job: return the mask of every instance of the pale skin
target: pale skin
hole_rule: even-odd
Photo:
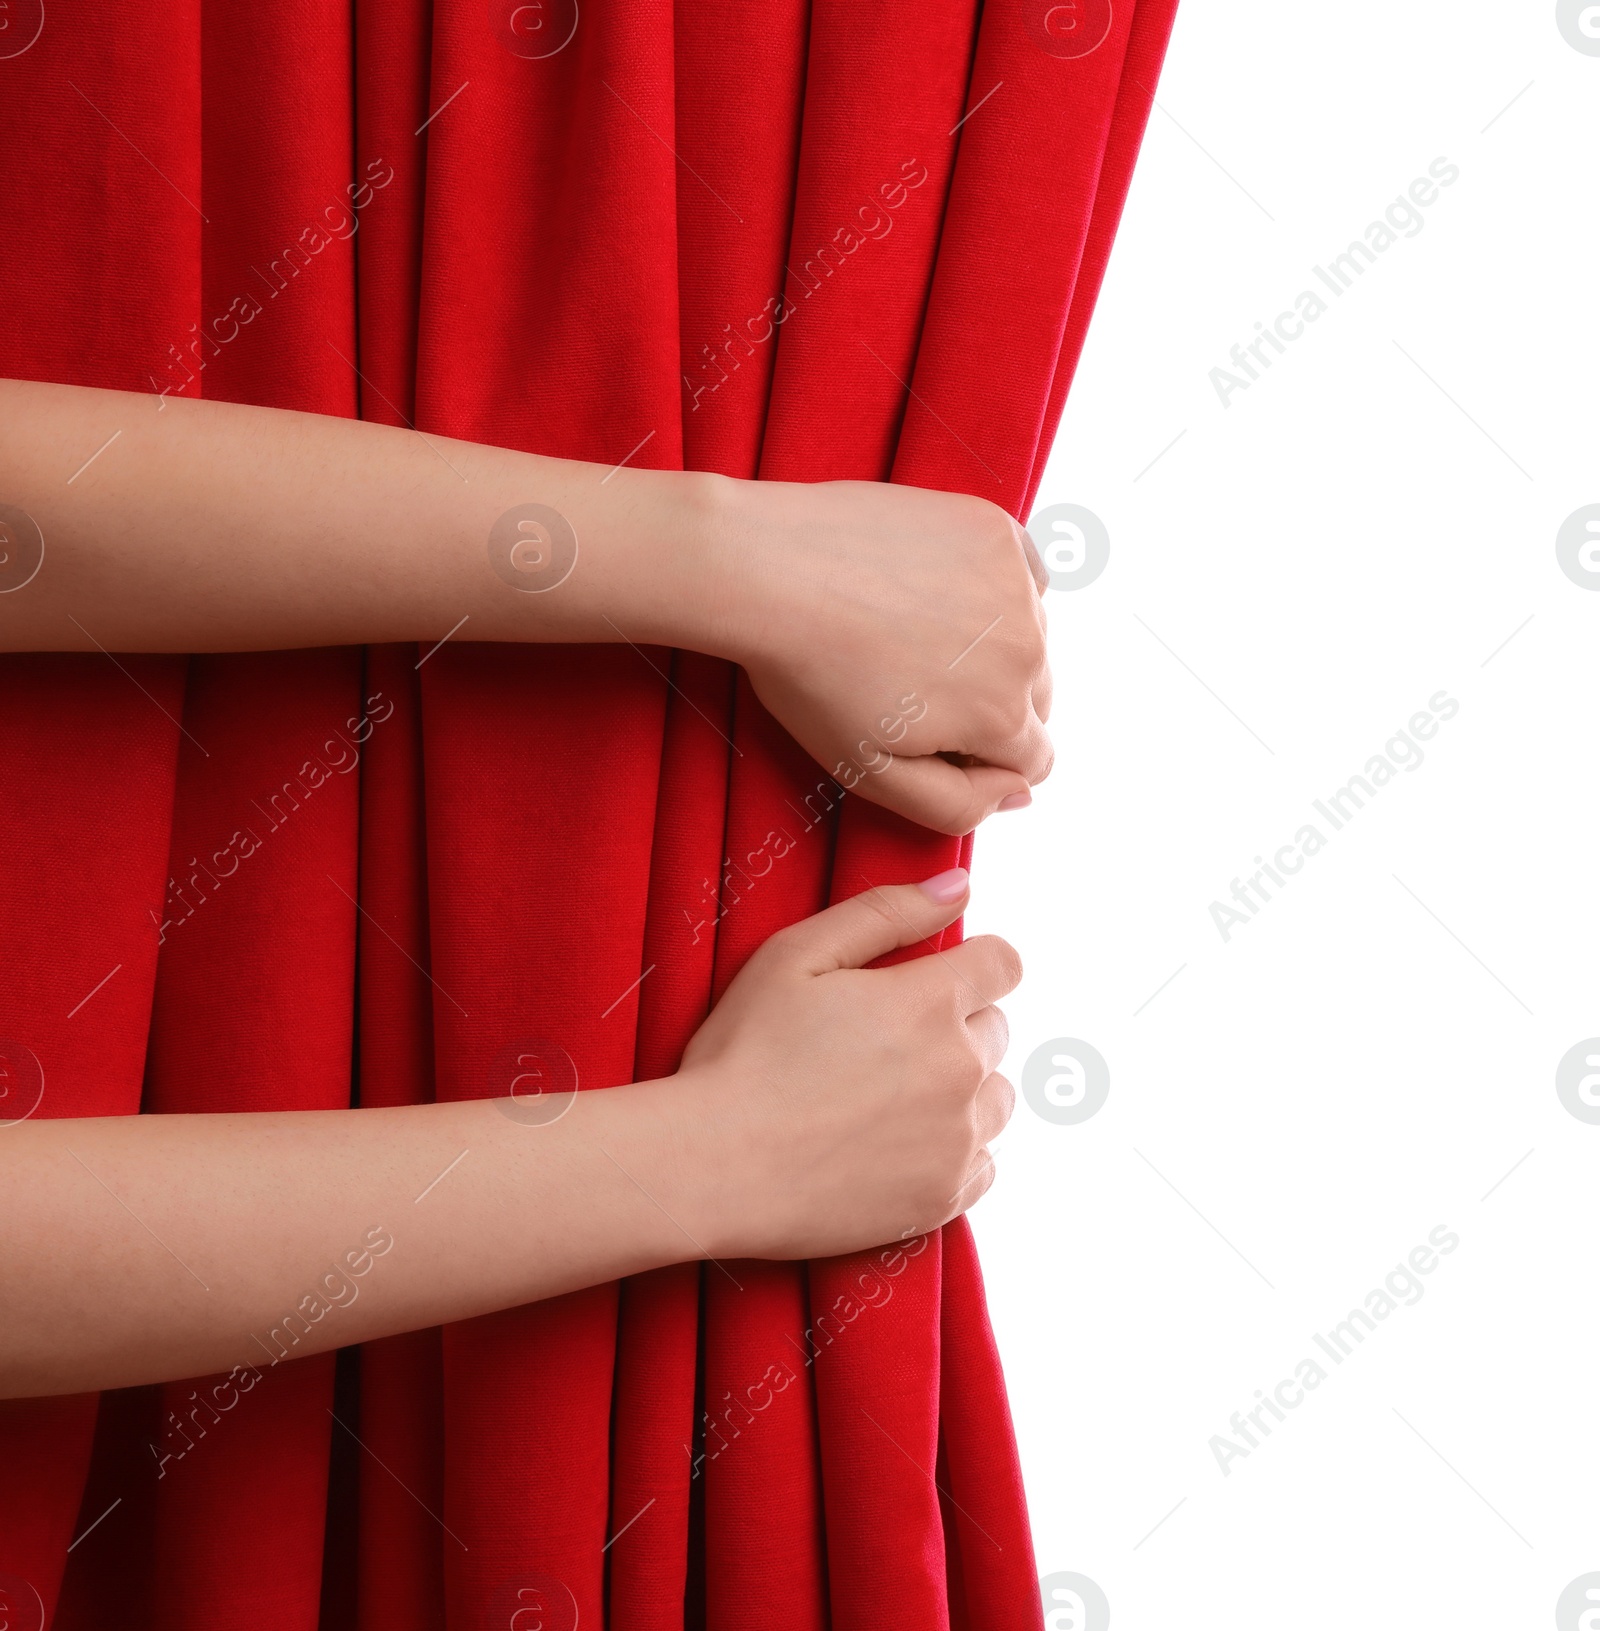
[[[969,897],[959,870],[918,884],[872,890],[777,935],[749,961],[666,1080],[580,1094],[548,1125],[512,1119],[493,1101],[376,1110],[24,1121],[0,1130],[0,1398],[58,1394],[215,1373],[262,1359],[258,1340],[354,1253],[364,1266],[294,1350],[298,1355],[473,1316],[684,1260],[821,1257],[910,1238],[965,1211],[993,1181],[989,1144],[1009,1119],[1014,1093],[998,1070],[1007,1035],[997,1003],[1021,978],[1016,952],[993,935],[886,970],[862,965],[953,923]],[[0,651],[221,651],[445,639],[497,640],[618,641],[685,647],[741,663],[776,719],[851,790],[952,835],[1022,802],[1050,767],[1041,565],[1025,532],[982,500],[872,483],[779,484],[559,461],[316,415],[40,384],[0,381],[0,503],[27,513],[45,539],[43,563],[26,586],[0,597]],[[522,593],[490,565],[490,531],[507,510],[532,502],[560,512],[580,542],[575,566],[548,592]],[[374,1226],[394,1245],[362,1255]],[[0,557],[27,542],[0,534]]]

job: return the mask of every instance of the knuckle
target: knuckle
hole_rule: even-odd
[[[1014,524],[1008,512],[988,499],[975,495],[963,494],[958,496],[970,520],[973,530],[992,543],[1009,542],[1013,536],[1012,529]]]
[[[997,1073],[993,1078],[996,1085],[995,1090],[1000,1116],[1001,1127],[1008,1125],[1014,1113],[1017,1099],[1016,1089],[1009,1079]]]
[[[870,917],[883,927],[898,929],[903,921],[891,906],[882,889],[875,887],[855,896],[855,903],[860,912]]]
[[[1009,1047],[1011,1033],[1008,1019],[1004,1012],[997,1007],[992,1010],[994,1017],[994,1023],[1000,1050],[1003,1054]]]
[[[982,935],[968,943],[980,947],[984,966],[1006,990],[1014,989],[1020,982],[1024,971],[1021,956],[1009,942],[996,935]]]

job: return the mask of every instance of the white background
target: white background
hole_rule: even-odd
[[[1597,1212],[1600,1134],[1557,1099],[1557,1061],[1600,1029],[1595,714],[1600,692],[1600,602],[1558,569],[1554,535],[1571,512],[1600,500],[1596,425],[1600,63],[1561,38],[1551,1],[1334,7],[1184,0],[1110,273],[1039,502],[1086,505],[1110,530],[1110,565],[1093,585],[1049,594],[1058,767],[1030,810],[979,833],[972,931],[1003,931],[1026,957],[1007,1074],[1052,1038],[1085,1038],[1110,1064],[1109,1100],[1080,1125],[1047,1122],[1023,1103],[997,1150],[1002,1180],[974,1215],[1017,1423],[1041,1572],[1079,1572],[1099,1584],[1118,1628],[1549,1627],[1567,1583],[1600,1566]],[[1460,713],[1226,944],[1208,912],[1443,689]],[[1225,1476],[1210,1445],[1442,1223],[1461,1243],[1340,1367]],[[1313,278],[1442,155],[1462,173],[1342,299]],[[1208,374],[1309,287],[1331,308],[1256,383],[1221,405]],[[1062,1598],[1053,1625],[1079,1631]]]

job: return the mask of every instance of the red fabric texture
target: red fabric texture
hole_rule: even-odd
[[[791,480],[884,478],[978,494],[1027,513],[1081,347],[1145,123],[1176,0],[844,5],[841,1],[518,6],[292,0],[264,12],[177,0],[154,11],[62,0],[26,51],[0,58],[0,213],[9,225],[0,373],[147,392],[129,411],[158,414],[163,391],[356,416],[553,455]],[[726,663],[654,648],[473,646],[463,635],[444,646],[199,657],[25,657],[0,661],[0,749],[15,796],[0,804],[0,1046],[8,1095],[42,1079],[41,1116],[344,1107],[503,1095],[529,1050],[569,1060],[585,1090],[665,1073],[742,960],[773,930],[867,885],[926,877],[971,853],[852,796],[785,737]],[[0,1408],[0,1595],[14,1624],[246,1631],[766,1627],[1010,1631],[1042,1624],[1018,1461],[967,1225],[830,1263],[688,1265],[333,1357],[262,1356],[256,1373]],[[385,1219],[401,1249],[416,1217],[404,1195]]]

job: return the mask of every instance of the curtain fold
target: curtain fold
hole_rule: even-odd
[[[0,318],[0,374],[141,390],[140,413],[179,393],[337,413],[560,456],[775,479],[883,478],[975,493],[1026,514],[1079,356],[1148,113],[1176,0],[952,5],[626,0],[603,6],[294,0],[264,16],[182,0],[151,15],[84,0],[51,9],[36,44],[0,64],[0,128],[11,138],[0,197],[14,247]],[[9,1105],[41,1081],[40,1116],[387,1105],[504,1095],[530,1067],[570,1074],[584,1090],[665,1073],[742,961],[774,930],[866,885],[920,878],[972,853],[861,801],[787,739],[729,664],[661,648],[477,646],[467,628],[442,645],[193,658],[27,657],[0,660],[0,745],[20,796],[0,805],[0,1048]],[[1012,1631],[1042,1624],[1017,1455],[966,1222],[829,1263],[697,1263],[364,1348],[341,1372],[275,1328],[251,1372],[91,1397],[0,1405],[0,1595],[44,1625],[435,1631],[490,1624],[735,1631],[771,1625]],[[404,1195],[384,1220],[399,1244],[426,1219]]]

